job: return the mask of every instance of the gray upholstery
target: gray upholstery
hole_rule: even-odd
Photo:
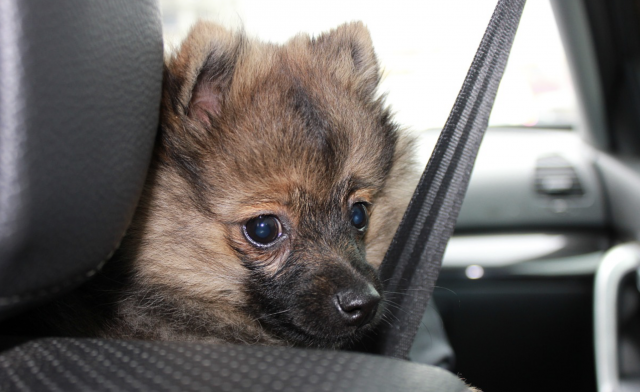
[[[190,343],[170,343],[73,339],[46,339],[22,345],[0,356],[0,390],[7,392],[18,391],[143,391],[302,391],[306,392],[337,391],[352,392],[361,391],[374,392],[401,391],[424,392],[459,392],[469,390],[455,375],[441,369],[383,357],[334,351],[305,350],[279,347],[239,346]]]
[[[92,274],[117,246],[130,220],[146,174],[157,126],[161,87],[163,50],[159,9],[154,0],[67,1],[1,0],[0,5],[0,319],[9,316],[13,310],[79,284]]]

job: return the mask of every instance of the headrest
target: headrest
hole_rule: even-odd
[[[99,1],[73,0],[58,2],[31,0],[2,0],[0,4],[0,319],[8,316],[28,304],[38,302],[80,284],[94,273],[116,248],[129,223],[142,188],[150,159],[157,126],[161,89],[163,52],[162,33],[159,9],[156,0],[121,0]]]

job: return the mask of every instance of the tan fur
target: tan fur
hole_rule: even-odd
[[[372,214],[368,233],[366,238],[367,256],[367,261],[377,268],[379,267],[389,246],[415,188],[418,180],[418,174],[413,163],[412,138],[405,136],[400,139],[397,149],[397,164],[393,166],[383,190],[378,196]],[[387,219],[376,219],[381,216]]]

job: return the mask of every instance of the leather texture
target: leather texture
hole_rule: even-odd
[[[53,338],[30,342],[0,355],[0,390],[7,392],[18,391],[215,391],[292,391],[319,392],[324,391],[411,392],[461,392],[470,390],[456,376],[442,369],[384,357],[335,351],[305,350],[282,347],[241,346],[194,343],[172,343]]]
[[[143,185],[157,128],[161,88],[163,48],[159,9],[155,0],[121,0],[99,1],[71,0],[60,2],[29,0],[2,0],[0,4],[0,319],[8,316],[19,308],[73,287],[92,275],[116,248],[130,221]]]

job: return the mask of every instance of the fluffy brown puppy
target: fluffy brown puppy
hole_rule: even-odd
[[[411,166],[411,141],[394,123],[382,97],[375,92],[381,75],[368,31],[361,23],[349,23],[314,38],[300,34],[283,45],[259,42],[209,23],[198,22],[177,52],[166,59],[161,125],[150,173],[136,215],[120,249],[99,277],[62,304],[77,315],[57,324],[67,334],[110,337],[173,340],[207,340],[320,347],[342,347],[370,331],[383,316],[384,294],[376,271],[396,229],[416,181]]]

